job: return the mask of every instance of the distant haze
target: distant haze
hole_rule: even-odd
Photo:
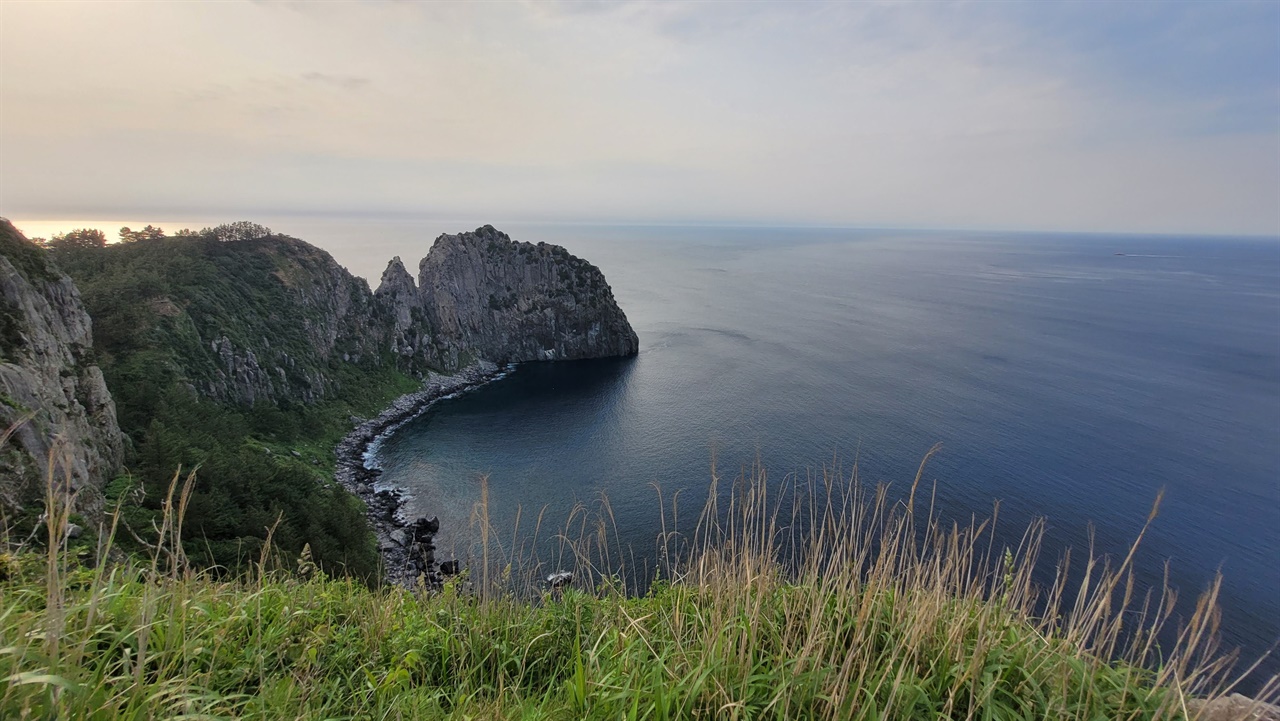
[[[1280,2],[1079,3],[556,3],[28,2],[4,0],[0,3],[0,215],[18,218],[216,217],[225,220],[308,213],[636,222],[806,224],[1280,235]]]

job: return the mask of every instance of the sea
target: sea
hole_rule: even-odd
[[[1221,572],[1222,642],[1254,659],[1280,641],[1280,238],[1247,238],[810,228],[638,226],[494,223],[517,240],[557,243],[600,267],[641,340],[636,358],[521,365],[502,380],[435,407],[382,442],[376,459],[384,482],[409,492],[408,512],[441,519],[438,557],[474,558],[480,534],[474,511],[486,492],[493,541],[517,548],[542,516],[543,535],[563,525],[574,506],[608,509],[613,544],[633,560],[652,556],[673,497],[685,496],[683,526],[694,523],[713,474],[728,481],[759,466],[779,485],[856,464],[860,481],[906,491],[930,447],[942,444],[923,472],[939,514],[963,524],[999,509],[998,532],[1013,544],[1033,518],[1045,520],[1047,564],[1070,548],[1123,557],[1161,493],[1162,501],[1135,559],[1140,584],[1157,585],[1165,576],[1180,593],[1180,613]],[[272,227],[318,244],[375,286],[387,259],[398,254],[412,271],[438,233],[471,229],[481,223],[311,219],[275,222]],[[1280,672],[1280,660],[1272,656],[1252,679]]]

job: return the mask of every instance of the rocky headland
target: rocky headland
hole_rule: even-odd
[[[217,257],[233,252],[248,256],[254,276],[228,277],[224,294],[269,300],[232,318],[223,304],[208,303],[206,296],[156,298],[151,302],[164,325],[190,326],[193,332],[172,333],[173,343],[182,345],[177,359],[197,393],[222,402],[251,407],[256,402],[314,404],[341,393],[341,368],[394,367],[424,380],[431,373],[458,371],[482,360],[500,364],[539,360],[562,360],[631,355],[638,352],[638,339],[599,269],[556,245],[519,242],[488,225],[471,232],[439,235],[420,263],[416,283],[398,256],[389,262],[376,290],[338,264],[329,253],[295,238],[273,236],[230,243],[192,238],[202,255]]]
[[[344,501],[328,497],[319,469],[318,457],[305,464],[299,451],[272,455],[258,468],[234,467],[245,443],[233,437],[239,432],[252,446],[315,442],[304,427],[335,433],[349,412],[369,413],[374,399],[401,393],[416,381],[423,385],[350,433],[338,447],[337,484],[364,500],[386,571],[394,582],[439,579],[431,544],[434,522],[401,517],[398,493],[374,488],[377,470],[364,463],[370,444],[440,398],[495,378],[508,363],[634,355],[639,342],[599,268],[555,245],[518,242],[491,226],[437,237],[419,263],[416,281],[398,257],[389,262],[376,291],[322,249],[249,222],[116,244],[93,241],[30,243],[5,221],[0,232],[0,430],[12,431],[0,441],[0,502],[9,512],[36,505],[54,446],[87,521],[101,516],[104,486],[121,466],[130,440],[136,453],[130,472],[140,475],[153,507],[178,465],[201,465],[188,526],[222,542],[213,559],[232,558],[237,542],[255,534],[274,505],[298,512],[297,525],[285,514],[282,537],[295,547],[310,539],[322,563],[370,567],[371,547],[352,557],[352,539],[335,531],[317,539],[315,528],[355,528],[315,506],[304,512],[285,498],[296,492],[334,509]],[[209,463],[211,412],[237,424],[216,426],[224,464]],[[265,482],[280,486],[266,495],[259,490]],[[320,482],[317,494],[298,487]]]

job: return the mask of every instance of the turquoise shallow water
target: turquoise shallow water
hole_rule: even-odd
[[[1036,515],[1047,516],[1051,559],[1066,545],[1084,546],[1091,524],[1099,550],[1119,553],[1138,531],[1159,488],[1166,491],[1164,506],[1138,560],[1143,579],[1155,582],[1170,558],[1174,584],[1191,597],[1222,569],[1225,641],[1259,654],[1280,637],[1280,241],[1270,240],[832,230],[499,226],[521,240],[557,242],[601,267],[641,338],[641,354],[630,360],[521,366],[510,378],[436,409],[387,440],[379,454],[386,480],[412,492],[411,510],[443,519],[442,545],[465,558],[475,537],[468,524],[482,473],[489,477],[494,521],[509,534],[519,507],[525,529],[538,509],[547,508],[545,526],[555,526],[572,503],[609,495],[621,542],[639,556],[652,553],[659,520],[654,485],[695,498],[705,490],[713,457],[725,476],[760,458],[774,479],[857,458],[863,479],[908,485],[924,452],[937,441],[944,445],[925,476],[938,481],[938,506],[953,519],[988,514],[999,499],[1003,527],[1012,533]],[[412,263],[423,254],[437,231],[386,223],[357,247],[316,239],[356,271],[375,276],[393,251]]]

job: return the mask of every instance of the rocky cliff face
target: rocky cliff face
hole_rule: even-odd
[[[432,331],[420,301],[417,286],[399,257],[394,257],[383,272],[380,284],[374,295],[385,316],[391,318],[391,350],[398,357],[404,359],[412,365],[420,365],[442,369],[444,365],[437,361],[438,353]]]
[[[76,508],[93,523],[102,515],[102,484],[119,469],[125,442],[116,421],[115,405],[94,359],[91,322],[73,282],[50,263],[44,251],[27,241],[9,222],[0,218],[0,434],[10,430],[8,441],[0,445],[0,504],[7,513],[20,512],[28,506],[41,504],[48,475],[76,492]]]
[[[413,339],[404,338],[433,365],[451,371],[478,357],[498,363],[538,360],[561,360],[632,355],[638,351],[638,339],[599,269],[558,246],[513,241],[505,234],[487,225],[473,232],[439,236],[420,265],[417,292],[398,258],[387,268],[377,294],[393,305],[401,335],[421,328]]]

